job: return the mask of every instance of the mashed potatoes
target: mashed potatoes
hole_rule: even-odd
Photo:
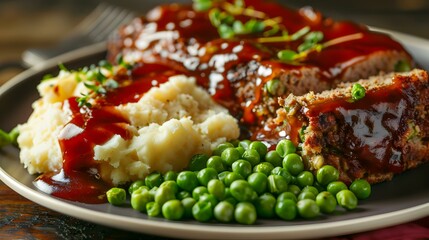
[[[182,76],[175,76],[165,83],[148,91],[138,102],[121,105],[115,107],[131,122],[128,127],[133,134],[132,138],[127,140],[115,135],[103,145],[94,146],[94,160],[99,163],[101,176],[107,181],[112,181],[115,185],[142,178],[151,172],[156,171],[180,170],[186,167],[190,158],[197,153],[210,153],[214,146],[222,142],[239,137],[239,128],[235,119],[227,113],[226,109],[216,104],[206,92],[195,84],[195,79]],[[58,77],[42,83],[37,87],[42,97],[33,104],[34,111],[27,122],[19,127],[20,133],[18,143],[21,149],[20,157],[21,161],[31,174],[55,171],[62,169],[62,154],[58,141],[58,137],[61,131],[71,118],[64,105],[63,101],[73,96],[78,96],[85,91],[83,84],[76,81],[76,73],[62,71]]]

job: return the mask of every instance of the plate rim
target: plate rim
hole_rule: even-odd
[[[414,220],[429,215],[429,202],[412,207],[395,211],[363,217],[339,221],[288,226],[239,226],[235,225],[231,226],[201,224],[193,224],[170,221],[153,221],[149,219],[144,219],[122,216],[90,209],[72,204],[45,194],[30,188],[8,174],[4,169],[0,167],[0,180],[20,195],[38,204],[57,212],[90,222],[120,229],[149,234],[172,237],[213,239],[217,238],[252,239],[268,238],[287,239],[336,236],[372,230]],[[21,82],[26,80],[33,75],[56,66],[61,62],[66,63],[81,57],[99,53],[106,51],[106,43],[102,42],[75,50],[61,55],[41,63],[15,76],[0,87],[0,95],[2,95]],[[428,48],[429,40],[398,32],[377,28],[370,28],[389,35],[405,45],[410,44],[405,42],[413,41],[414,47],[423,48]],[[173,231],[164,231],[169,229]]]

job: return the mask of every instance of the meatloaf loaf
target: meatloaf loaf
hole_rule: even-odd
[[[393,175],[415,167],[424,162],[429,160],[429,80],[427,71],[416,69],[406,73],[394,73],[376,76],[356,82],[365,88],[365,96],[358,100],[353,100],[351,91],[355,83],[348,83],[340,84],[338,88],[322,92],[318,94],[311,92],[302,96],[290,95],[286,98],[278,101],[283,108],[279,109],[278,122],[294,142],[302,146],[302,156],[307,167],[315,171],[323,165],[328,164],[335,166],[340,172],[340,178],[348,183],[354,179],[364,178],[373,183],[391,179]]]
[[[365,26],[346,21],[336,21],[325,17],[319,12],[309,7],[294,10],[270,1],[254,0],[244,0],[244,7],[234,5],[234,1],[216,1],[212,8],[204,11],[197,11],[190,5],[171,4],[158,7],[149,12],[147,16],[136,19],[128,25],[121,28],[109,42],[108,53],[111,60],[121,55],[126,62],[138,64],[134,72],[141,73],[170,70],[196,77],[199,84],[207,89],[216,101],[225,106],[241,121],[242,126],[248,129],[254,139],[276,142],[280,137],[277,131],[266,125],[267,121],[274,116],[278,106],[277,97],[286,97],[291,93],[298,95],[304,94],[309,91],[320,92],[334,87],[341,82],[354,81],[384,72],[392,72],[396,64],[401,61],[413,66],[412,58],[401,45],[387,35],[371,31]],[[212,22],[216,13],[224,14],[236,24],[263,23],[264,30],[226,37],[220,35],[221,29]],[[305,57],[295,61],[284,61],[277,56],[281,50],[291,50],[296,51],[310,33],[322,33],[319,50],[309,52]],[[300,37],[291,37],[300,32],[306,32]]]

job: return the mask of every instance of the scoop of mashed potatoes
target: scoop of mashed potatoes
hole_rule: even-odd
[[[207,92],[197,86],[194,79],[183,76],[173,76],[167,82],[151,89],[138,102],[120,105],[115,108],[131,122],[128,127],[133,134],[133,138],[126,140],[116,134],[103,145],[94,146],[94,160],[100,165],[100,173],[103,179],[116,185],[139,179],[154,171],[165,172],[169,170],[182,170],[187,166],[190,159],[194,154],[201,153],[209,154],[217,144],[239,137],[239,129],[236,119],[229,115],[226,109],[215,103]],[[73,96],[78,96],[85,91],[83,84],[76,81],[76,73],[62,71],[58,77],[41,83],[38,87],[41,97],[33,105],[34,110],[27,123],[19,126],[20,134],[18,138],[18,143],[21,149],[20,156],[21,161],[31,174],[57,171],[62,168],[62,154],[58,140],[61,131],[71,118],[70,114],[63,105],[63,101]]]

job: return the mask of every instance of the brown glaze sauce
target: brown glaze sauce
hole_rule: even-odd
[[[117,134],[126,139],[133,137],[127,129],[128,120],[112,107],[126,103],[138,101],[142,96],[154,86],[158,86],[168,80],[168,76],[178,74],[173,71],[168,72],[156,65],[145,64],[141,66],[130,74],[130,79],[121,82],[121,87],[96,100],[96,104],[91,108],[80,108],[75,97],[69,99],[64,102],[65,107],[71,114],[71,119],[64,127],[59,137],[59,143],[62,151],[63,159],[63,167],[62,171],[43,174],[35,180],[36,187],[54,196],[68,200],[89,203],[101,203],[106,202],[105,193],[109,189],[109,184],[100,179],[98,172],[98,165],[94,159],[94,146],[106,143],[113,135]],[[162,70],[164,74],[155,74],[158,70]]]
[[[367,91],[365,97],[355,102],[350,102],[344,99],[339,99],[309,107],[304,114],[309,118],[309,123],[324,127],[325,124],[321,123],[326,118],[338,127],[333,135],[340,136],[338,140],[330,137],[329,128],[322,131],[327,142],[324,151],[328,151],[333,147],[337,154],[341,154],[352,165],[357,165],[355,169],[360,169],[361,166],[373,173],[380,173],[390,172],[397,173],[403,171],[404,166],[402,161],[400,143],[409,127],[407,120],[412,118],[413,110],[416,103],[415,100],[416,89],[411,86],[403,86],[401,79],[397,76],[392,85],[375,91]],[[400,146],[394,146],[396,142]]]
[[[206,12],[195,12],[190,6],[174,5],[161,6],[151,11],[147,17],[135,22],[120,31],[122,42],[116,42],[116,49],[117,53],[121,52],[125,55],[133,55],[138,62],[154,62],[167,65],[199,79],[199,84],[207,88],[217,101],[230,109],[231,113],[239,118],[244,125],[250,126],[251,130],[256,130],[263,127],[265,116],[255,116],[255,106],[263,101],[261,97],[264,84],[281,72],[308,66],[319,68],[320,79],[330,83],[339,78],[345,69],[351,64],[353,59],[363,59],[367,56],[378,51],[389,50],[405,51],[401,45],[385,35],[371,32],[365,26],[346,21],[334,21],[328,18],[324,18],[320,13],[310,8],[304,8],[296,11],[272,2],[257,0],[245,0],[246,6],[252,7],[256,10],[266,13],[267,18],[282,17],[281,23],[291,34],[306,26],[310,27],[312,31],[321,31],[324,35],[324,42],[343,36],[362,32],[362,38],[327,47],[320,52],[312,53],[303,61],[298,66],[281,62],[277,58],[277,53],[281,50],[288,48],[294,50],[302,43],[302,39],[290,42],[264,43],[259,43],[255,40],[263,34],[244,35],[228,40],[220,39],[216,29],[211,23]],[[237,99],[237,90],[249,81],[254,81],[253,98],[249,99]],[[247,65],[253,60],[259,62],[255,68],[241,74],[237,74],[237,69]],[[245,22],[251,18],[241,16],[237,18]],[[115,55],[115,46],[111,45],[111,54]]]
[[[242,128],[251,132],[264,127],[266,115],[255,115],[255,106],[262,103],[263,86],[268,81],[276,77],[281,72],[307,66],[318,67],[321,80],[331,82],[340,75],[351,59],[364,57],[375,52],[385,50],[395,50],[404,51],[400,45],[385,35],[369,32],[366,27],[349,22],[334,22],[323,17],[320,13],[309,8],[297,11],[289,9],[274,3],[260,0],[246,0],[245,5],[267,14],[269,18],[282,17],[281,23],[291,34],[308,25],[314,31],[322,31],[324,35],[324,42],[342,36],[355,33],[363,33],[362,39],[343,43],[329,47],[318,53],[311,54],[298,65],[283,63],[277,59],[277,51],[288,48],[295,49],[302,41],[260,44],[255,39],[263,35],[246,35],[229,40],[220,39],[217,29],[211,25],[207,12],[195,12],[192,7],[173,4],[159,7],[151,11],[146,18],[142,18],[123,28],[120,32],[122,41],[118,42],[116,55],[120,52],[126,57],[136,58],[138,63],[130,76],[131,80],[125,80],[117,91],[108,93],[106,98],[100,99],[97,105],[90,109],[79,109],[75,99],[69,99],[66,103],[72,113],[72,120],[67,124],[69,133],[59,139],[64,159],[64,178],[70,181],[70,188],[54,178],[58,173],[42,175],[36,182],[43,182],[53,187],[52,195],[75,201],[88,202],[98,198],[100,191],[91,192],[100,181],[97,174],[97,165],[93,159],[93,145],[106,143],[115,133],[129,139],[130,134],[125,127],[127,120],[113,109],[112,106],[137,101],[153,86],[157,86],[175,74],[184,74],[195,77],[199,85],[207,89],[216,101],[230,110],[231,114],[241,120]],[[250,81],[254,81],[252,97],[238,97],[237,92]],[[278,132],[268,131],[263,137],[279,139]],[[88,201],[88,196],[80,192],[87,193],[96,197]],[[113,60],[115,46],[112,45],[110,53]],[[250,17],[239,17],[244,23]]]

